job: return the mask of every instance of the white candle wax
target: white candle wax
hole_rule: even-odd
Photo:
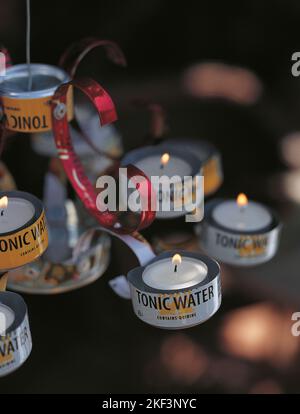
[[[4,233],[13,231],[17,230],[26,224],[30,220],[31,220],[35,212],[35,209],[32,203],[25,199],[12,197],[8,197],[8,204],[5,208],[0,206],[0,235]]]
[[[192,287],[203,281],[207,275],[207,266],[202,261],[187,257],[182,257],[182,262],[177,265],[177,272],[174,271],[175,267],[172,262],[172,258],[168,258],[157,261],[145,268],[142,276],[144,283],[153,288],[161,290],[177,290]]]
[[[12,309],[11,309],[5,305],[2,305],[0,302],[0,336],[3,335],[5,335],[5,333],[13,323],[15,319],[15,315]]]
[[[262,229],[271,224],[272,218],[270,212],[262,205],[258,203],[250,201],[246,206],[240,207],[235,200],[229,200],[221,203],[214,208],[212,215],[216,223],[226,228],[231,230],[246,231],[256,231]]]
[[[192,167],[184,160],[178,157],[171,154],[168,162],[161,168],[161,158],[162,154],[156,154],[158,155],[153,155],[144,158],[135,163],[135,166],[144,172],[148,177],[155,176],[159,177],[164,176],[173,177],[171,176],[177,175],[183,178],[185,176],[190,176],[192,173]]]

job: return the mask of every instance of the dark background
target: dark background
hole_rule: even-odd
[[[279,255],[271,263],[247,271],[223,266],[225,296],[219,313],[204,325],[182,332],[160,331],[142,324],[133,314],[130,303],[118,298],[107,285],[107,280],[137,264],[124,247],[114,244],[111,267],[96,283],[79,291],[51,297],[24,296],[29,308],[34,345],[31,357],[19,371],[6,378],[0,379],[0,392],[42,393],[185,392],[299,392],[300,360],[299,347],[300,339],[291,337],[291,314],[300,309],[299,257],[299,205],[279,191],[281,174],[290,170],[282,160],[280,143],[285,135],[299,129],[299,80],[291,75],[291,54],[300,49],[299,25],[300,4],[297,0],[265,1],[195,1],[175,2],[158,0],[92,1],[77,2],[66,0],[46,2],[32,0],[32,61],[56,64],[61,53],[72,42],[89,35],[115,40],[120,44],[128,60],[128,69],[121,69],[107,62],[102,51],[93,51],[81,65],[78,73],[95,77],[110,91],[117,105],[119,118],[117,126],[122,133],[126,150],[143,141],[149,127],[148,114],[133,108],[130,102],[137,97],[163,104],[167,112],[170,135],[206,138],[220,149],[223,157],[225,182],[218,194],[233,197],[240,191],[246,192],[251,198],[266,202],[278,210],[284,222],[284,231]],[[213,61],[246,68],[260,80],[262,94],[251,104],[239,103],[226,99],[191,96],[185,88],[183,79],[187,69],[198,63]],[[32,154],[28,136],[18,135],[10,139],[4,158],[16,179],[19,189],[30,191],[42,196],[43,175],[47,168],[47,160]],[[25,59],[25,0],[0,0],[0,41],[10,50],[14,63],[23,63]],[[227,348],[222,334],[227,318],[241,310],[250,311],[247,321],[254,330],[250,339],[249,352],[243,352],[243,341],[239,351]],[[268,340],[277,345],[269,351],[264,351],[264,340],[255,330],[260,318],[265,319]],[[151,239],[159,227],[156,223],[146,234]],[[247,335],[237,326],[234,331],[243,338]],[[269,319],[268,308],[276,319]],[[165,224],[159,223],[160,231]]]

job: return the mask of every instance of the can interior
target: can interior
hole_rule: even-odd
[[[28,88],[28,79],[29,75],[28,68],[26,64],[13,66],[7,70],[6,74],[2,83],[0,84],[1,94],[9,96],[22,97],[29,97],[33,95],[42,96],[52,95],[57,86],[64,82],[69,80],[67,74],[60,68],[51,65],[35,64],[31,64],[32,86],[30,90]]]
[[[48,75],[43,74],[33,73],[32,76],[32,86],[31,90],[34,91],[47,89],[55,87],[58,85],[59,81],[56,77]],[[4,82],[4,87],[12,92],[23,92],[28,91],[28,76],[22,75],[24,76],[17,76],[8,80]]]

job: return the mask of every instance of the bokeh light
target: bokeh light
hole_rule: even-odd
[[[176,334],[166,338],[162,345],[160,355],[161,361],[168,374],[174,381],[178,381],[185,384],[193,384],[201,378],[208,368],[208,358],[203,349],[185,334]]]
[[[196,64],[185,71],[183,78],[183,82],[186,92],[193,96],[201,98],[221,98],[233,101],[240,104],[253,104],[260,98],[263,89],[262,84],[256,75],[251,71],[249,69],[228,65],[224,63],[212,63],[208,62],[204,63]]]
[[[280,150],[281,156],[284,162],[291,168],[295,169],[299,169],[300,167],[300,131],[297,131],[290,133],[283,137],[280,142]]]
[[[297,355],[299,348],[299,341],[291,333],[291,313],[283,311],[273,305],[265,303],[248,306],[232,311],[225,318],[221,331],[221,335],[222,345],[227,352],[237,357],[259,362],[264,361],[281,368],[288,366]]]

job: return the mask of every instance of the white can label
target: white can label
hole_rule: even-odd
[[[227,263],[242,265],[256,264],[264,262],[270,259],[275,255],[278,245],[278,239],[279,229],[275,228],[269,232],[263,234],[245,235],[232,234],[216,228],[208,224],[204,224],[201,236],[202,242],[207,252],[214,257]]]
[[[209,283],[189,291],[172,293],[152,293],[142,291],[136,288],[131,283],[131,294],[134,311],[140,319],[149,324],[163,328],[180,329],[198,324],[210,318],[218,309],[221,303],[221,294],[220,277],[218,276]]]
[[[9,334],[3,337],[0,337],[0,377],[6,375],[15,370],[22,365],[24,361],[28,358],[32,348],[32,343],[28,320],[27,314],[24,320],[20,326],[16,330]]]

